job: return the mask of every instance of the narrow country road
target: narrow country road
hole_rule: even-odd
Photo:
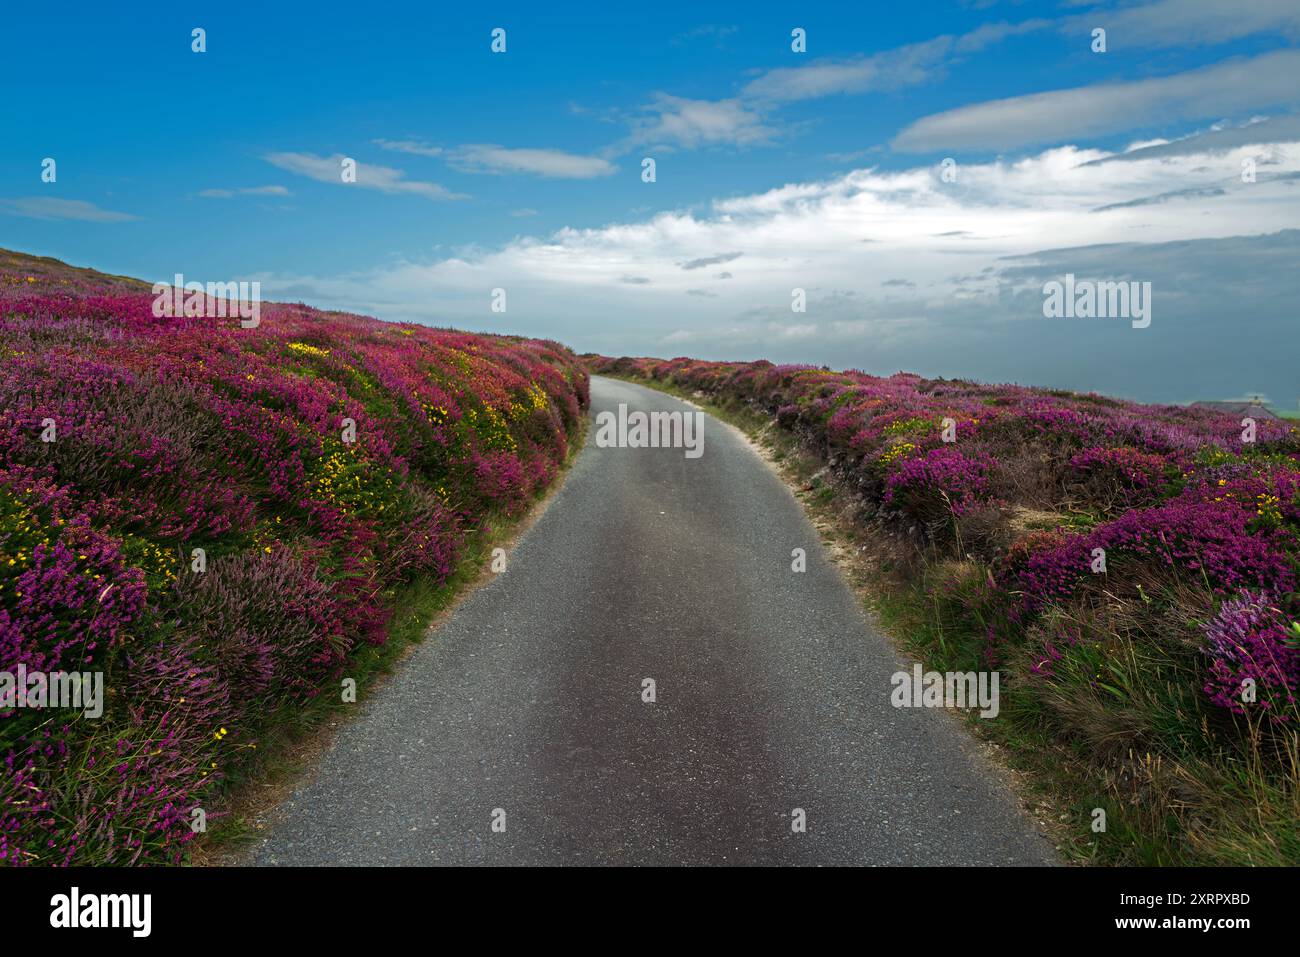
[[[1056,857],[949,714],[890,706],[890,674],[910,668],[870,626],[794,497],[765,463],[729,427],[706,417],[702,458],[687,458],[681,449],[598,448],[594,432],[549,508],[511,552],[507,570],[464,600],[342,729],[311,780],[279,808],[250,858],[256,864],[1051,864]],[[651,390],[608,379],[592,378],[593,413],[617,408],[684,410],[689,406]],[[807,572],[791,571],[791,549],[807,549]],[[806,811],[806,833],[791,831],[795,808]],[[655,679],[656,702],[642,701],[644,678]],[[505,832],[493,832],[494,809],[505,811]]]

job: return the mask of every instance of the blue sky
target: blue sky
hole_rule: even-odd
[[[464,6],[132,3],[129,10],[86,4],[14,7],[0,42],[6,148],[0,154],[0,245],[142,278],[261,279],[267,295],[401,319],[557,338],[583,351],[799,361],[1062,386],[1168,401],[1235,396],[1256,389],[1293,408],[1299,395],[1296,260],[1300,216],[1300,3],[1289,1],[1160,0],[1134,3],[710,4]],[[1064,273],[1153,282],[1153,325],[1043,319],[1041,283]],[[359,163],[358,183],[344,184],[337,173],[342,156]],[[507,312],[490,312],[491,289],[507,289]],[[792,288],[806,289],[807,312],[791,312]],[[506,53],[490,51],[494,27],[506,29]],[[57,160],[57,181],[41,182],[43,158]],[[191,51],[192,28],[206,30],[207,52]],[[1093,28],[1107,29],[1105,53],[1091,50]],[[791,50],[793,28],[807,31],[806,53]],[[656,182],[641,181],[642,158],[656,161]],[[940,178],[944,158],[955,161],[955,182]],[[1242,161],[1256,163],[1256,181],[1242,182]]]

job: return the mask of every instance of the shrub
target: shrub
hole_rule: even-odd
[[[1236,597],[1223,602],[1216,616],[1205,625],[1205,653],[1210,661],[1205,691],[1216,704],[1238,714],[1246,713],[1243,692],[1247,679],[1254,682],[1259,707],[1273,721],[1295,721],[1297,714],[1297,693],[1300,689],[1300,644],[1290,623],[1268,594],[1243,590]]]

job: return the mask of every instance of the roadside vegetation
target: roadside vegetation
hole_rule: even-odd
[[[761,441],[796,481],[806,504],[848,551],[870,603],[887,630],[928,668],[940,671],[1000,670],[1002,699],[999,720],[971,722],[1038,791],[1061,847],[1075,860],[1128,865],[1293,865],[1300,862],[1300,605],[1300,428],[1288,421],[1259,421],[1250,433],[1235,419],[1203,410],[1140,405],[1091,395],[897,375],[884,378],[812,367],[588,356],[590,370],[654,386],[699,401]],[[1105,831],[1093,830],[1097,808],[1105,812]]]
[[[588,376],[571,352],[556,343],[402,325],[288,304],[262,304],[260,326],[243,329],[236,318],[155,317],[148,285],[4,252],[0,271],[0,672],[103,674],[103,712],[16,706],[0,713],[0,865],[179,863],[198,834],[195,821],[220,822],[237,787],[266,768],[257,751],[340,702],[349,681],[361,686],[411,640],[475,571],[494,530],[515,521],[556,478],[586,422]]]

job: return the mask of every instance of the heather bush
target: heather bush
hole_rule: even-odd
[[[15,864],[149,863],[180,860],[192,839],[190,812],[196,805],[219,817],[226,783],[281,714],[312,699],[364,651],[385,641],[398,585],[444,582],[462,560],[469,538],[495,513],[517,513],[558,474],[589,401],[587,375],[572,355],[555,343],[392,324],[290,304],[264,304],[260,327],[243,330],[236,320],[152,316],[151,295],[128,281],[0,274],[0,654],[0,669],[103,671],[107,696],[103,717],[24,707],[0,714],[0,862]],[[48,421],[57,427],[53,442],[41,441]]]
[[[919,456],[903,458],[886,479],[884,502],[898,507],[916,518],[931,520],[946,513],[955,516],[963,516],[988,490],[988,474],[992,463],[986,456],[965,454],[952,447],[940,447]]]
[[[1254,682],[1258,706],[1277,721],[1295,721],[1298,713],[1297,694],[1300,690],[1300,633],[1268,594],[1243,589],[1238,596],[1223,602],[1216,615],[1204,627],[1205,641],[1204,652],[1210,661],[1205,690],[1215,703],[1238,714],[1245,714],[1247,707],[1243,693],[1247,681]]]
[[[887,377],[791,365],[587,357],[593,371],[658,379],[726,401],[742,401],[799,435],[807,445],[834,462],[853,487],[906,526],[919,521],[931,531],[930,541],[981,553],[997,586],[977,603],[992,660],[1020,645],[1043,616],[1077,604],[1088,607],[1103,593],[1143,603],[1188,585],[1203,588],[1207,601],[1228,599],[1244,588],[1284,597],[1295,593],[1300,562],[1300,429],[1285,420],[1261,420],[1255,443],[1243,443],[1238,420],[1209,410],[1140,405],[1088,394],[924,378],[903,373]],[[1017,514],[1027,507],[1056,513],[1057,529],[1034,537],[1016,530]],[[1100,575],[1092,568],[1100,549],[1107,569]],[[946,443],[939,434],[945,419],[953,427]],[[944,537],[933,533],[947,526],[957,534]]]
[[[1068,463],[1078,480],[1076,495],[1108,513],[1156,501],[1161,498],[1167,484],[1181,473],[1182,464],[1165,456],[1129,447],[1092,447],[1075,454]]]

